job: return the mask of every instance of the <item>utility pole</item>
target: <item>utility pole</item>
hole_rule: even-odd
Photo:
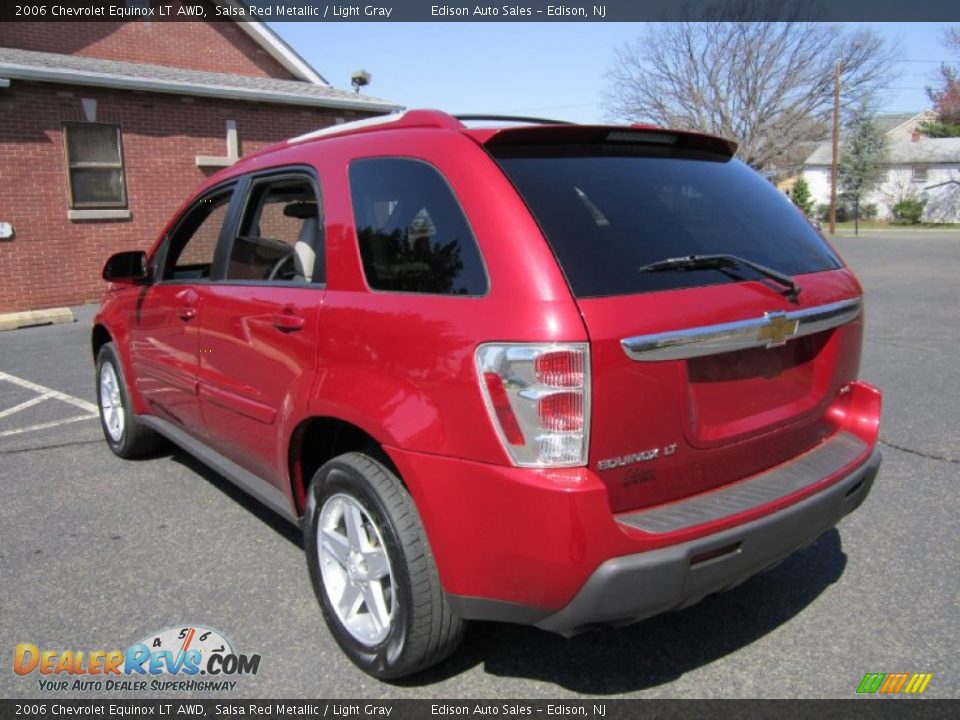
[[[831,236],[836,233],[837,190],[838,180],[839,146],[840,91],[840,61],[835,64],[835,79],[832,142],[831,188],[829,222],[829,229]]]

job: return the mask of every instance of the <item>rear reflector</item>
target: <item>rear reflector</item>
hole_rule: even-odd
[[[690,559],[690,567],[703,564],[713,560],[717,560],[725,557],[729,555],[733,555],[738,554],[741,548],[741,543],[737,542],[726,546],[695,555]]]
[[[500,376],[492,372],[485,372],[483,376],[494,413],[508,443],[512,445],[524,445],[525,440],[522,432],[510,406],[509,399]]]

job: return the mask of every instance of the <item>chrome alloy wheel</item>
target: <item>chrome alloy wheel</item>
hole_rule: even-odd
[[[324,591],[340,622],[357,641],[368,646],[374,646],[384,641],[390,632],[396,609],[396,591],[391,567],[381,533],[369,513],[351,496],[339,493],[328,497],[321,509],[317,532],[317,544]]]
[[[125,420],[123,404],[118,377],[114,368],[110,362],[104,362],[100,371],[100,405],[103,422],[111,439],[119,444],[123,437]]]

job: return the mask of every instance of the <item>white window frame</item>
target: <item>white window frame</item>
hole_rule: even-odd
[[[115,123],[79,122],[70,121],[62,124],[64,154],[69,210],[75,211],[128,210],[128,198],[121,126]],[[92,125],[109,126],[115,128],[118,152],[118,162],[97,162],[75,161],[70,156],[68,135],[71,128],[78,128]],[[104,169],[119,170],[121,183],[121,197],[119,201],[113,202],[78,202],[74,196],[72,171],[84,169]]]

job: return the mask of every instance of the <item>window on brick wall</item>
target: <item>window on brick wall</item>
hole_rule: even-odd
[[[74,209],[101,208],[127,208],[127,199],[120,127],[114,124],[98,123],[65,123],[63,127],[64,133],[70,207]]]

